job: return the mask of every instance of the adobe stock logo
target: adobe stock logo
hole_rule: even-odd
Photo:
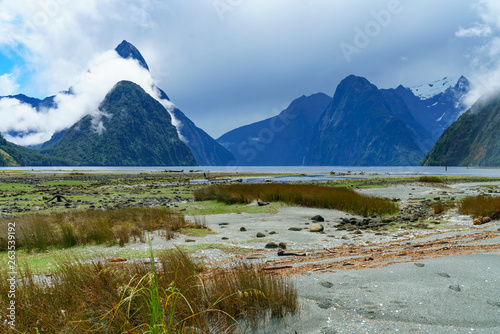
[[[354,35],[352,43],[341,42],[340,47],[347,62],[350,63],[354,54],[359,54],[362,50],[366,48],[371,44],[372,40],[379,36],[384,28],[388,27],[391,24],[393,17],[399,15],[403,12],[404,8],[399,0],[390,0],[387,5],[387,9],[383,9],[378,11],[372,10],[370,13],[373,19],[366,23],[364,27],[360,28],[358,25],[354,29]]]
[[[56,18],[60,14],[61,10],[61,6],[67,4],[70,0],[42,0],[37,2],[39,9],[32,15],[26,17],[24,23],[21,28],[20,34],[28,39],[32,36],[42,28],[48,25],[52,19]]]
[[[214,0],[212,3],[214,9],[217,13],[222,22],[225,18],[226,13],[234,11],[234,10],[242,4],[245,0]]]
[[[299,116],[299,113],[295,110],[286,109],[277,116],[270,119],[267,127],[263,128],[257,133],[255,137],[249,136],[246,141],[241,142],[238,146],[238,153],[243,157],[246,162],[251,163],[257,156],[258,152],[262,151],[275,140],[275,135],[285,130],[287,125],[293,120]]]

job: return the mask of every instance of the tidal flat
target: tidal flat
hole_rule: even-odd
[[[415,177],[386,177],[378,175],[358,175],[354,178],[327,182],[305,182],[310,185],[349,188],[362,195],[386,198],[397,205],[398,210],[392,214],[366,215],[330,209],[292,205],[279,201],[226,204],[213,199],[195,202],[195,192],[209,185],[243,184],[247,178],[263,178],[266,185],[277,182],[274,174],[196,173],[99,173],[69,172],[65,173],[4,171],[0,173],[0,208],[2,216],[2,229],[10,223],[36,217],[71,217],[67,221],[74,221],[80,212],[94,217],[103,212],[128,212],[118,226],[108,228],[114,237],[101,241],[91,240],[87,242],[75,230],[73,243],[64,248],[59,241],[40,249],[21,246],[16,251],[18,268],[30,268],[29,273],[45,283],[61,269],[61,259],[75,258],[84,263],[101,263],[107,266],[147,265],[165,250],[181,250],[195,260],[203,263],[211,273],[228,270],[240,265],[248,265],[273,277],[285,279],[296,288],[300,312],[290,312],[277,319],[266,313],[256,323],[235,319],[240,324],[233,328],[234,332],[283,333],[380,333],[396,328],[402,333],[418,332],[427,333],[469,333],[473,328],[475,333],[494,333],[500,331],[500,284],[498,273],[500,265],[500,227],[497,220],[474,226],[473,217],[459,213],[462,199],[473,196],[500,196],[500,179],[488,178],[444,177],[438,180]],[[146,211],[145,221],[151,221],[148,211],[167,210],[184,221],[178,226],[139,226],[139,231],[121,240],[120,235],[134,223],[131,210]],[[1,249],[0,257],[3,264],[8,262],[8,249]],[[6,231],[1,231],[0,238],[7,238]],[[482,310],[471,313],[470,308]]]

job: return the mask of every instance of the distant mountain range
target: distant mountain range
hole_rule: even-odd
[[[444,132],[430,152],[426,155],[422,162],[423,165],[460,166],[470,165],[475,166],[500,166],[500,95],[497,94],[492,97],[483,97],[461,116],[447,129]]]
[[[233,155],[191,121],[183,112],[174,106],[168,111],[161,100],[169,101],[168,105],[172,105],[167,95],[159,88],[155,87],[160,93],[160,101],[157,101],[138,86],[130,82],[119,82],[101,103],[98,114],[102,116],[98,120],[93,116],[87,115],[69,128],[54,134],[48,142],[32,147],[41,150],[33,151],[9,143],[3,139],[5,148],[11,152],[3,163],[27,165],[81,165],[114,166],[205,165],[234,165],[236,161]],[[123,41],[115,50],[123,59],[131,58],[137,60],[142,67],[149,70],[147,63],[139,51],[130,43]],[[41,100],[20,94],[3,98],[13,98],[30,105],[39,111],[43,108],[57,108],[53,96]],[[8,135],[15,137],[23,134],[12,130]],[[171,117],[175,117],[177,128],[173,125]],[[68,91],[63,93],[72,94]]]
[[[453,79],[447,78],[427,85],[411,88],[400,86],[395,89],[379,89],[364,78],[351,75],[344,79],[338,86],[332,99],[321,93],[297,99],[278,116],[233,130],[216,139],[233,154],[240,165],[343,165],[347,166],[412,165],[417,165],[434,144],[441,134],[466,108],[463,102],[464,97],[470,89],[468,80],[464,77]],[[280,119],[286,120],[286,124],[281,124]]]
[[[410,88],[399,86],[394,89],[380,89],[362,77],[351,75],[340,82],[332,98],[323,93],[299,97],[277,116],[232,130],[215,140],[197,126],[171,102],[167,94],[157,87],[152,88],[159,94],[152,96],[134,82],[118,81],[96,109],[71,126],[54,134],[50,140],[31,149],[10,143],[0,136],[0,165],[61,165],[126,166],[246,165],[250,166],[311,165],[377,166],[390,165],[446,164],[497,164],[496,138],[493,130],[478,134],[479,128],[495,129],[496,115],[485,114],[484,108],[496,109],[484,102],[479,103],[454,123],[465,110],[464,98],[471,88],[466,77],[447,78],[424,85]],[[41,100],[20,94],[1,98],[15,99],[40,111],[57,107],[55,95]],[[115,50],[121,58],[136,60],[143,69],[150,70],[141,53],[130,43],[123,41]],[[10,130],[7,135],[14,137],[26,135],[22,130]],[[465,135],[473,125],[478,127],[470,134]],[[61,94],[74,94],[71,89]]]

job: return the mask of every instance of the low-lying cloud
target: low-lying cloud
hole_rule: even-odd
[[[93,57],[88,66],[88,71],[78,76],[70,90],[71,94],[61,92],[55,96],[54,101],[57,107],[51,108],[43,108],[38,111],[30,105],[21,102],[16,99],[5,98],[0,100],[0,117],[2,121],[0,125],[0,131],[4,134],[6,139],[20,145],[36,145],[49,140],[54,133],[65,129],[71,126],[86,115],[90,115],[97,119],[103,113],[99,109],[99,105],[104,99],[106,95],[119,81],[126,80],[131,81],[139,85],[150,95],[159,101],[171,115],[173,124],[179,126],[178,122],[173,116],[171,112],[175,106],[169,101],[160,99],[160,96],[150,72],[140,66],[136,60],[122,58],[114,51],[109,51]],[[14,136],[7,134],[8,133],[19,133]]]

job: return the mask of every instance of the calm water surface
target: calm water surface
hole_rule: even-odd
[[[251,166],[225,167],[204,166],[172,167],[169,166],[165,167],[5,167],[1,170],[16,170],[33,171],[41,173],[52,173],[73,171],[77,172],[100,173],[142,173],[170,171],[182,171],[187,172],[191,171],[216,172],[260,173],[296,173],[298,176],[275,177],[285,182],[299,179],[336,179],[350,177],[355,177],[361,173],[368,174],[374,174],[396,176],[414,176],[418,175],[439,176],[468,176],[491,177],[500,177],[500,168],[477,168],[455,167],[434,167],[411,166],[405,167],[374,167],[312,166],[258,167]],[[341,172],[350,176],[340,176]],[[335,172],[335,175],[331,175],[330,172]],[[299,174],[307,174],[306,176]]]

